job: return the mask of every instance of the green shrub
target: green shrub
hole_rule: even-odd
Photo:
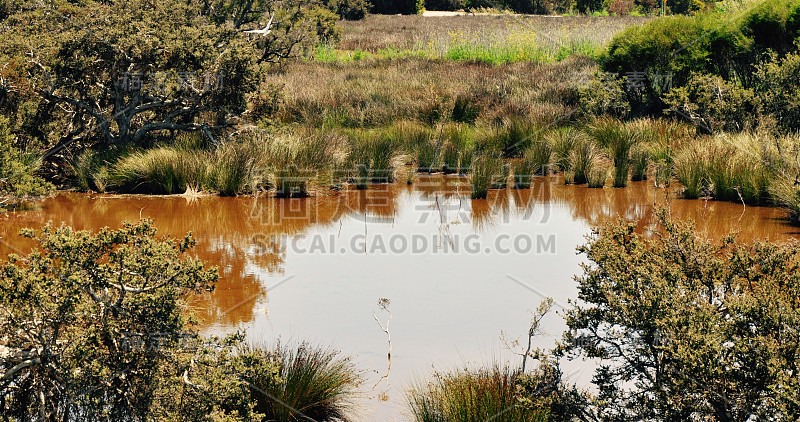
[[[381,14],[402,14],[406,15],[411,14],[418,14],[424,9],[424,0],[372,0],[372,13]]]
[[[22,153],[14,146],[15,138],[11,132],[8,119],[0,115],[0,207],[12,205],[21,200],[40,197],[48,195],[54,190],[53,186],[35,174],[41,163],[37,156]]]
[[[593,370],[593,383],[602,399],[596,401],[598,415],[623,415],[630,420],[720,420],[724,414],[734,420],[745,420],[754,415],[769,420],[796,420],[798,415],[797,390],[800,384],[793,370],[800,364],[800,357],[794,352],[800,344],[800,335],[794,330],[800,320],[800,284],[798,280],[800,253],[797,242],[739,242],[731,235],[717,241],[706,238],[694,223],[672,220],[664,208],[657,210],[658,224],[643,234],[637,223],[621,219],[601,226],[579,251],[589,262],[578,279],[580,300],[565,314],[569,329],[563,341],[571,357],[602,360],[609,364],[599,365]]]
[[[791,53],[781,59],[776,57],[758,69],[758,77],[760,84],[759,91],[763,92],[763,113],[773,114],[774,119],[784,130],[793,131],[800,129],[800,77],[800,53]],[[742,115],[748,111],[752,113],[754,109],[744,110]]]
[[[338,15],[342,19],[351,21],[364,19],[369,12],[371,4],[368,0],[327,0],[325,3],[327,8]]]
[[[758,117],[761,110],[761,102],[753,90],[743,88],[727,82],[719,76],[700,74],[693,74],[685,85],[674,89],[665,96],[665,103],[668,107],[666,112],[688,120],[707,133],[711,133],[721,130],[731,130],[740,131],[754,128],[758,122]]]
[[[597,117],[606,115],[611,117],[624,118],[630,115],[632,111],[630,103],[628,99],[625,87],[626,82],[622,78],[610,77],[593,78],[588,84],[578,87],[579,103],[581,111],[586,115],[593,117]]]

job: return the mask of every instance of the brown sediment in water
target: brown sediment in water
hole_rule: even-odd
[[[557,176],[535,178],[530,190],[492,190],[487,200],[470,200],[468,180],[460,176],[420,175],[414,187],[399,183],[372,186],[369,190],[356,190],[298,199],[255,198],[249,197],[100,195],[65,193],[46,200],[30,210],[8,213],[0,218],[0,257],[13,252],[25,253],[33,246],[31,242],[16,235],[21,228],[42,226],[48,222],[93,230],[106,226],[117,227],[124,221],[152,218],[161,234],[179,237],[191,231],[198,242],[194,253],[210,264],[220,266],[221,278],[216,291],[195,302],[201,319],[223,325],[234,325],[252,320],[254,302],[268,300],[263,278],[263,274],[283,274],[286,257],[281,241],[313,230],[336,234],[343,218],[368,219],[370,224],[382,222],[392,224],[397,216],[417,207],[421,201],[432,203],[424,207],[432,208],[443,202],[455,200],[460,211],[467,214],[473,229],[478,232],[502,223],[532,215],[537,209],[543,219],[551,213],[569,213],[573,220],[595,226],[611,218],[622,217],[638,223],[641,230],[649,229],[655,222],[653,203],[667,204],[673,217],[694,219],[699,233],[717,239],[737,229],[743,241],[758,239],[783,240],[800,236],[800,230],[787,224],[784,210],[725,202],[675,199],[676,189],[655,191],[650,182],[634,182],[624,189],[589,189],[584,186],[564,185]]]

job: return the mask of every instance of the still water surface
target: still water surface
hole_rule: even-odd
[[[641,231],[653,225],[654,202],[668,203],[673,216],[694,219],[700,231],[715,238],[737,229],[741,238],[778,240],[800,236],[798,229],[786,224],[783,210],[700,200],[664,199],[675,192],[656,191],[648,182],[637,182],[625,189],[589,189],[584,186],[564,186],[558,178],[538,178],[530,190],[493,191],[488,200],[470,200],[467,181],[459,177],[421,176],[413,187],[401,184],[375,186],[366,191],[350,191],[303,199],[129,196],[62,194],[30,209],[0,216],[0,256],[29,250],[32,244],[16,235],[21,227],[38,227],[49,221],[82,229],[119,226],[121,222],[152,218],[163,235],[180,236],[192,231],[198,243],[194,253],[220,268],[221,278],[216,290],[194,301],[205,332],[219,334],[245,328],[252,341],[273,344],[276,338],[293,341],[306,340],[338,349],[354,358],[366,375],[358,420],[403,420],[403,391],[408,385],[429,375],[433,369],[446,370],[473,363],[512,361],[516,359],[501,340],[501,331],[510,340],[526,334],[531,311],[546,297],[555,298],[555,311],[544,320],[546,335],[537,340],[539,346],[550,346],[565,328],[559,313],[578,292],[573,278],[583,258],[574,252],[593,226],[618,216],[637,222]],[[392,365],[387,384],[387,339],[373,317],[373,311],[384,324],[388,315],[378,310],[376,303],[382,296],[391,300]],[[588,363],[568,363],[567,377],[587,386],[591,376]]]

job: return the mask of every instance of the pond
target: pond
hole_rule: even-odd
[[[532,312],[545,297],[553,297],[556,310],[544,319],[545,335],[537,339],[537,346],[551,346],[565,328],[560,313],[578,293],[574,277],[583,258],[574,251],[594,226],[617,215],[638,223],[639,230],[648,230],[654,223],[654,202],[668,206],[672,216],[696,220],[698,230],[715,239],[736,229],[743,240],[763,239],[778,240],[799,236],[798,229],[786,223],[784,210],[723,202],[676,199],[676,188],[655,190],[650,182],[634,182],[626,189],[589,189],[584,186],[567,186],[557,177],[536,178],[531,189],[492,191],[488,200],[469,200],[469,183],[459,176],[420,176],[412,187],[404,184],[376,185],[365,191],[347,191],[301,199],[199,196],[134,196],[64,193],[26,210],[0,215],[0,256],[28,251],[32,244],[16,235],[22,227],[38,227],[49,221],[82,229],[119,226],[121,222],[152,217],[161,234],[180,236],[192,231],[198,242],[194,252],[207,262],[220,267],[221,279],[215,291],[192,301],[206,334],[220,334],[245,328],[251,340],[273,345],[275,341],[307,341],[335,348],[352,357],[366,375],[358,420],[403,420],[405,388],[430,376],[434,370],[448,370],[470,364],[519,361],[506,343],[525,336]],[[392,351],[388,378],[387,339],[374,317],[384,325],[389,315],[377,306],[378,298],[390,299]],[[586,387],[591,377],[588,363],[567,363],[566,377]]]

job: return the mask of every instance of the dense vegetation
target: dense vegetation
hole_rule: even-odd
[[[193,318],[187,301],[192,295],[213,289],[218,277],[217,268],[209,268],[187,253],[195,245],[191,236],[177,240],[156,237],[156,230],[148,220],[114,230],[104,229],[97,233],[48,226],[39,231],[27,230],[23,234],[37,241],[39,248],[26,257],[12,255],[0,264],[0,410],[5,420],[20,421],[34,420],[133,421],[156,420],[229,421],[333,419],[347,420],[355,388],[361,376],[348,359],[311,345],[260,347],[248,344],[240,333],[223,339],[199,337],[193,329]]]

